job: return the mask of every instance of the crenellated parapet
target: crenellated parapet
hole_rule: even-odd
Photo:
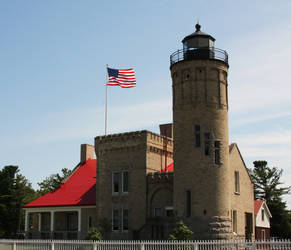
[[[149,184],[153,184],[158,183],[156,184],[167,183],[173,183],[173,180],[174,176],[173,172],[156,172],[154,173],[149,173],[147,176],[147,180]]]
[[[173,154],[173,139],[145,130],[141,130],[143,131],[139,131],[123,133],[113,134],[95,137],[95,147],[96,155],[106,153],[117,152],[115,151],[122,152],[127,152],[134,151],[140,149],[144,149],[149,152],[160,154],[165,154],[165,150],[170,158]]]

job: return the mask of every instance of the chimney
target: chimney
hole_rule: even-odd
[[[81,151],[80,160],[81,164],[84,164],[90,157],[90,159],[94,159],[95,158],[94,155],[94,147],[93,145],[85,144],[81,144]]]
[[[159,125],[160,129],[160,134],[163,136],[165,136],[173,139],[173,124],[171,123],[167,124],[163,124]]]

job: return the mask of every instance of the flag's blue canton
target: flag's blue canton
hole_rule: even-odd
[[[107,68],[108,72],[108,76],[110,77],[114,77],[117,78],[118,76],[119,71],[117,69]]]

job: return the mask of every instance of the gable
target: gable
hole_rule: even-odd
[[[239,149],[236,143],[232,143],[229,147],[229,156],[230,170],[234,164],[237,166],[239,166],[239,170],[244,172],[248,177],[250,182],[253,183],[251,177],[243,159]]]

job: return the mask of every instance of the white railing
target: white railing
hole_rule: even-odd
[[[254,249],[262,250],[291,250],[291,240],[258,241],[249,242],[243,241],[101,241],[97,242],[89,241],[46,240],[0,240],[0,250],[256,250]]]

